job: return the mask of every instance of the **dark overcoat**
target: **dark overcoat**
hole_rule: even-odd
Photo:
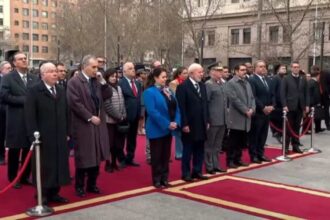
[[[31,142],[34,141],[33,133],[39,130],[41,143],[40,151],[41,163],[41,171],[42,187],[49,188],[58,187],[70,183],[69,166],[69,162],[68,160],[69,156],[67,144],[67,112],[66,97],[64,89],[60,86],[56,86],[56,98],[53,96],[41,80],[37,85],[29,89],[26,100],[25,107],[25,116],[27,133]]]
[[[75,164],[77,168],[86,168],[99,166],[100,162],[109,158],[110,150],[109,142],[102,96],[101,91],[101,84],[94,80],[94,85],[99,102],[99,113],[96,109],[93,100],[92,100],[90,88],[87,80],[81,72],[80,74],[69,80],[67,87],[67,94],[68,102],[71,113],[71,134],[76,143],[75,154]],[[98,116],[101,120],[101,124],[97,126],[91,123],[89,120],[93,116]]]
[[[30,147],[25,125],[24,112],[24,105],[27,93],[27,89],[31,87],[39,81],[39,78],[35,75],[27,74],[27,86],[24,85],[24,83],[16,69],[10,73],[4,76],[1,83],[1,100],[6,106],[6,147],[13,148],[17,148]]]

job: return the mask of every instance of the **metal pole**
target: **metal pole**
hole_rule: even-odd
[[[317,32],[318,26],[318,3],[316,3],[315,16],[315,21],[314,25],[315,27],[314,32],[315,30],[314,35],[313,51],[313,65],[317,64],[316,63],[316,52],[317,36],[318,30]]]
[[[36,131],[37,132],[34,132],[35,141],[34,142],[36,154],[36,175],[37,187],[37,191],[38,205],[27,210],[26,213],[27,215],[32,216],[38,216],[38,217],[42,216],[46,216],[51,214],[55,211],[52,208],[42,204],[42,192],[41,183],[40,164],[40,143],[41,143],[39,139],[40,137],[40,133]]]
[[[283,111],[283,121],[282,128],[283,126],[282,131],[282,149],[283,151],[282,156],[277,157],[276,160],[281,161],[287,162],[292,160],[292,158],[288,157],[286,154],[286,128],[287,112],[285,111]]]
[[[315,149],[313,145],[314,129],[314,119],[315,109],[316,108],[312,107],[311,110],[310,120],[312,120],[311,125],[311,135],[310,135],[311,137],[310,142],[311,140],[310,146],[311,146],[310,148],[305,150],[306,152],[315,153],[319,153],[322,151],[316,148]]]

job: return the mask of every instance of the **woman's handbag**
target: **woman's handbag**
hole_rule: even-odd
[[[129,122],[126,120],[124,120],[116,124],[117,131],[121,133],[128,133],[130,126]]]

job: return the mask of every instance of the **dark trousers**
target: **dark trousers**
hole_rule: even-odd
[[[56,187],[46,188],[43,187],[42,190],[42,194],[44,198],[50,199],[57,195],[58,195],[59,191],[60,191],[60,187]]]
[[[247,132],[243,130],[240,130],[230,129],[229,134],[228,140],[227,159],[227,164],[231,162],[236,163],[240,161],[241,161],[242,151],[244,147],[245,149],[247,142]]]
[[[282,109],[275,109],[270,115],[270,122],[275,126],[280,129],[284,128],[283,127],[283,114]],[[282,136],[282,134],[274,129],[272,127],[271,130],[273,134],[277,134],[281,136]]]
[[[94,166],[96,167],[82,168],[76,168],[75,177],[75,187],[78,188],[84,188],[85,184],[85,177],[87,174],[87,188],[90,188],[96,186],[97,176],[98,178],[99,172],[99,166]]]
[[[300,133],[300,126],[303,114],[304,113],[300,110],[295,110],[297,111],[289,111],[287,114],[288,124],[289,122],[290,126],[296,135],[299,135]],[[288,150],[288,148],[291,140],[291,143],[293,147],[298,147],[299,145],[299,139],[293,136],[287,127],[286,137],[286,141],[285,145]]]
[[[325,123],[327,128],[330,128],[330,120],[329,109],[330,101],[328,95],[329,94],[323,94],[322,97],[322,105],[324,106],[324,110],[325,112],[324,117]]]
[[[184,138],[182,139],[183,143],[183,150],[182,159],[181,163],[182,177],[186,177],[191,175],[189,174],[199,174],[202,172],[202,168],[204,156],[204,141],[195,141],[187,140]],[[192,172],[191,169],[191,158],[192,160]]]
[[[150,142],[151,163],[152,173],[152,177],[153,183],[159,182],[162,181],[166,181],[168,180],[169,170],[169,163],[171,152],[171,143],[172,139],[171,135],[167,135],[167,136],[159,138],[149,140]]]
[[[118,132],[117,129],[116,124],[112,124],[108,123],[107,125],[108,131],[109,140],[111,157],[111,164],[112,166],[116,166],[116,161],[123,162],[121,161],[125,160],[124,150],[125,138],[125,134]]]
[[[135,121],[131,121],[130,123],[130,127],[126,137],[127,138],[126,147],[126,162],[131,163],[134,159],[136,147],[137,130],[138,128],[139,119],[138,117]]]
[[[8,180],[11,182],[15,179],[18,173],[19,165],[20,161],[19,163],[20,156],[21,154],[21,164],[23,165],[24,162],[27,155],[29,151],[29,148],[10,148],[8,152]],[[31,162],[29,162],[25,170],[22,175],[21,180],[24,181],[28,180],[31,172]]]
[[[257,114],[258,115],[253,116],[251,123],[251,129],[249,133],[250,139],[249,153],[251,158],[260,158],[264,156],[264,148],[267,138],[269,126],[269,117],[265,115],[261,115]]]
[[[6,114],[4,110],[0,108],[0,160],[5,158],[5,147],[4,142],[5,144],[6,124]]]

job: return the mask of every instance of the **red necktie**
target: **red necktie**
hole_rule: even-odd
[[[136,95],[137,97],[138,91],[137,93],[137,89],[133,80],[131,80],[131,83],[132,91],[135,97]]]

